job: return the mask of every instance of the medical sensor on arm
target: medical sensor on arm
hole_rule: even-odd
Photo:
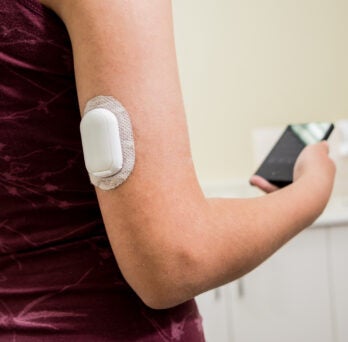
[[[117,174],[122,168],[123,160],[118,121],[113,113],[106,109],[101,108],[97,108],[86,113],[81,122],[81,135],[84,154],[87,171],[97,177],[108,177]]]
[[[91,183],[104,190],[109,190],[115,188],[123,183],[129,176],[134,168],[135,156],[134,142],[131,122],[128,114],[124,107],[115,99],[109,96],[99,96],[92,99],[87,103],[84,115],[81,121],[80,128],[84,158],[86,167],[90,177]]]

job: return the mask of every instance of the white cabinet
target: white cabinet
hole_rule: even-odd
[[[332,282],[333,315],[335,324],[334,323],[335,342],[344,342],[348,341],[348,226],[344,226],[340,227],[334,227],[329,230],[328,240],[330,267],[330,278]]]
[[[232,309],[233,335],[232,342],[326,342],[333,341],[333,325],[330,296],[329,268],[327,254],[327,228],[316,228],[314,229],[307,229],[286,245],[261,266],[230,286]]]
[[[231,342],[230,333],[231,335],[230,326],[230,316],[228,312],[228,304],[229,302],[226,296],[229,285],[222,287],[205,293],[197,297],[196,299],[201,315],[203,319],[203,324],[206,342]]]

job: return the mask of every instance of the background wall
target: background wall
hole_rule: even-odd
[[[247,178],[255,170],[252,153],[252,132],[256,127],[285,125],[290,122],[348,119],[348,0],[338,0],[173,0],[176,41],[180,72],[188,120],[193,155],[199,178],[203,183],[220,182],[234,178]]]

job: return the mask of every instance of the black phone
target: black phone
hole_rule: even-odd
[[[273,184],[279,187],[283,187],[293,182],[293,171],[296,160],[298,156],[304,147],[310,144],[316,143],[320,141],[328,139],[334,128],[333,123],[323,122],[314,123],[296,124],[288,125],[283,133],[263,162],[256,172],[255,174],[264,178]]]

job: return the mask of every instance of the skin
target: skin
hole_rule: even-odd
[[[40,0],[43,4],[55,11],[64,21],[72,41],[78,94],[81,112],[89,99],[98,95],[111,95],[121,101],[131,116],[134,131],[136,151],[136,162],[134,171],[128,180],[119,188],[109,191],[96,190],[107,233],[117,262],[126,280],[143,301],[152,308],[161,309],[177,305],[203,292],[234,280],[253,269],[299,232],[310,225],[322,212],[329,199],[333,184],[335,167],[328,155],[328,145],[324,143],[309,146],[302,152],[295,166],[294,184],[279,190],[256,175],[250,179],[250,183],[271,194],[253,199],[206,199],[199,186],[192,161],[183,102],[178,74],[172,23],[171,2],[167,0]]]

